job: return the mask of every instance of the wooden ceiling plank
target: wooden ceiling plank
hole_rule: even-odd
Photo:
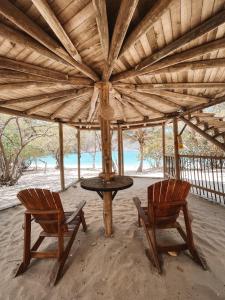
[[[219,26],[225,22],[225,10],[223,10],[218,13],[201,24],[195,27],[191,30],[186,33],[179,38],[174,41],[166,46],[156,53],[153,54],[145,59],[140,63],[136,66],[136,69],[141,70],[153,64],[167,56],[173,52],[186,45],[190,42],[217,28]]]
[[[73,59],[57,42],[53,39],[40,27],[31,19],[19,9],[7,0],[1,0],[0,10],[0,14],[1,14],[8,19],[14,24],[33,38],[57,55],[84,74],[89,77],[95,81],[99,79],[98,75],[89,67],[82,63],[80,63]]]
[[[106,6],[106,0],[92,0],[94,8],[96,12],[96,19],[98,31],[99,33],[100,41],[104,57],[104,58],[107,62],[108,58],[109,48],[109,41],[108,22]]]
[[[148,66],[143,69],[138,69],[137,66],[132,69],[112,76],[111,81],[114,81],[113,82],[126,79],[147,74],[152,73],[161,69],[192,59],[196,57],[204,55],[225,48],[225,38],[222,38],[217,40],[200,45],[182,52],[177,53],[167,57]]]
[[[81,62],[81,58],[76,48],[70,39],[68,35],[64,29],[53,11],[46,0],[32,0],[33,3],[44,19],[63,45],[67,51],[76,61]]]
[[[171,4],[174,0],[158,0],[151,9],[140,22],[131,33],[125,41],[123,47],[121,51],[121,55],[123,55],[125,51],[129,48],[144,34],[150,29],[153,25],[164,13],[169,8]]]
[[[105,73],[104,78],[105,80],[109,80],[110,77],[114,66],[115,61],[118,57],[121,48],[126,34],[138,2],[138,0],[122,0],[117,17],[114,29],[110,47],[108,61],[109,66]]]

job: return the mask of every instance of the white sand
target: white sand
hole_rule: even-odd
[[[185,254],[181,254],[177,257],[163,256],[164,264],[164,272],[162,276],[158,275],[145,255],[146,240],[142,229],[137,228],[136,222],[137,218],[136,210],[131,199],[137,194],[143,201],[146,197],[146,187],[154,181],[151,179],[135,179],[133,188],[119,192],[113,203],[115,232],[113,238],[105,239],[102,228],[102,202],[94,192],[71,188],[62,194],[65,209],[73,209],[80,199],[86,199],[85,214],[89,230],[85,233],[80,230],[74,243],[64,276],[55,288],[49,287],[49,278],[54,264],[54,260],[35,260],[25,274],[14,279],[13,275],[22,255],[22,235],[23,207],[16,207],[0,212],[0,299],[26,300],[59,299],[108,300],[112,299],[121,300],[167,299],[171,300],[178,299],[184,300],[189,299],[225,299],[225,208],[208,202],[196,196],[189,196],[189,207],[194,217],[193,226],[194,236],[196,243],[204,254],[210,269],[209,271],[204,271]],[[165,235],[175,237],[171,232],[164,232]],[[37,233],[39,229],[36,224],[33,233]],[[49,239],[48,244],[53,244],[54,240]]]

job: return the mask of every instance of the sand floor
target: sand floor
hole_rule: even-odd
[[[146,240],[142,228],[137,228],[137,214],[131,198],[137,195],[144,201],[146,197],[146,187],[151,184],[154,180],[143,178],[135,178],[133,187],[128,190],[120,191],[113,202],[114,234],[112,238],[105,239],[102,226],[102,202],[96,193],[72,187],[62,194],[63,203],[66,210],[74,209],[79,200],[85,199],[87,203],[84,210],[88,227],[88,232],[79,231],[66,266],[64,276],[56,287],[49,287],[49,279],[54,264],[54,260],[34,260],[25,274],[16,278],[13,275],[22,256],[23,234],[22,226],[23,218],[23,208],[20,206],[8,209],[0,212],[0,299],[25,300],[77,299],[88,300],[140,300],[148,299],[159,300],[163,299],[172,300],[200,299],[204,300],[225,299],[225,208],[214,204],[195,196],[189,195],[189,207],[194,218],[192,225],[196,243],[200,248],[209,266],[209,271],[202,270],[188,255],[183,253],[176,257],[164,255],[164,271],[162,276],[158,275],[145,254]],[[162,233],[168,238],[177,238],[176,234],[170,231]],[[54,245],[55,239],[49,239],[45,247]],[[36,223],[33,232],[34,237],[40,231]]]

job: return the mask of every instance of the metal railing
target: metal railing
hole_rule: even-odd
[[[195,194],[199,195],[208,199],[211,201],[225,205],[225,157],[200,156],[190,155],[179,155],[180,175],[181,179],[189,181],[192,185],[191,191]],[[171,177],[175,177],[175,163],[174,156],[165,156],[165,171],[167,176]]]

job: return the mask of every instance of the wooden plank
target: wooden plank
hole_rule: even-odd
[[[154,5],[151,9],[139,23],[131,33],[125,41],[124,45],[121,52],[121,55],[123,55],[125,51],[126,51],[144,34],[151,28],[156,21],[160,19],[160,18],[169,7],[173,1],[174,0],[158,0],[160,1],[156,1]]]
[[[114,65],[114,63],[118,56],[127,31],[135,10],[138,3],[138,0],[122,0],[114,29],[110,47],[109,55],[108,60],[109,67],[106,71],[104,77],[105,80],[108,80],[112,72]]]
[[[73,123],[89,106],[90,105],[90,101],[89,100],[87,101],[82,105],[80,109],[78,109],[74,115],[70,118],[69,122]]]
[[[137,67],[136,67],[132,69],[112,76],[111,81],[113,82],[126,79],[135,77],[136,76],[140,76],[146,74],[152,73],[156,71],[170,66],[175,65],[184,61],[189,60],[194,58],[205,54],[210,53],[213,51],[217,51],[225,48],[225,38],[221,38],[221,39],[216,40],[190,49],[180,53],[174,54],[156,62],[157,63],[154,62],[149,66],[142,69],[137,69]]]
[[[26,49],[30,49],[50,59],[61,63],[65,65],[70,66],[70,64],[60,57],[51,51],[35,40],[29,36],[20,31],[10,27],[0,22],[0,36],[8,40],[13,43],[18,44],[22,46]]]
[[[45,20],[50,27],[68,52],[75,60],[81,62],[81,58],[77,50],[64,29],[46,0],[32,0],[33,3]]]
[[[31,19],[15,6],[7,0],[1,0],[0,13],[18,27],[47,48],[67,62],[71,65],[77,68],[78,70],[94,80],[98,80],[99,78],[93,70],[87,66],[83,64],[78,62],[68,55],[66,51],[40,27]]]
[[[104,0],[92,0],[96,13],[96,20],[99,34],[100,40],[101,45],[104,57],[104,58],[107,62],[108,59],[109,45],[109,41],[108,22],[106,6],[106,1]]]
[[[194,89],[211,88],[218,88],[223,89],[224,87],[224,83],[222,82],[193,82],[191,83],[187,82],[179,83],[175,82],[177,83],[150,83],[135,85],[127,83],[119,83],[112,85],[116,88],[119,89],[131,89],[135,90],[135,87],[138,86],[143,90],[158,89],[183,89],[190,88]]]

